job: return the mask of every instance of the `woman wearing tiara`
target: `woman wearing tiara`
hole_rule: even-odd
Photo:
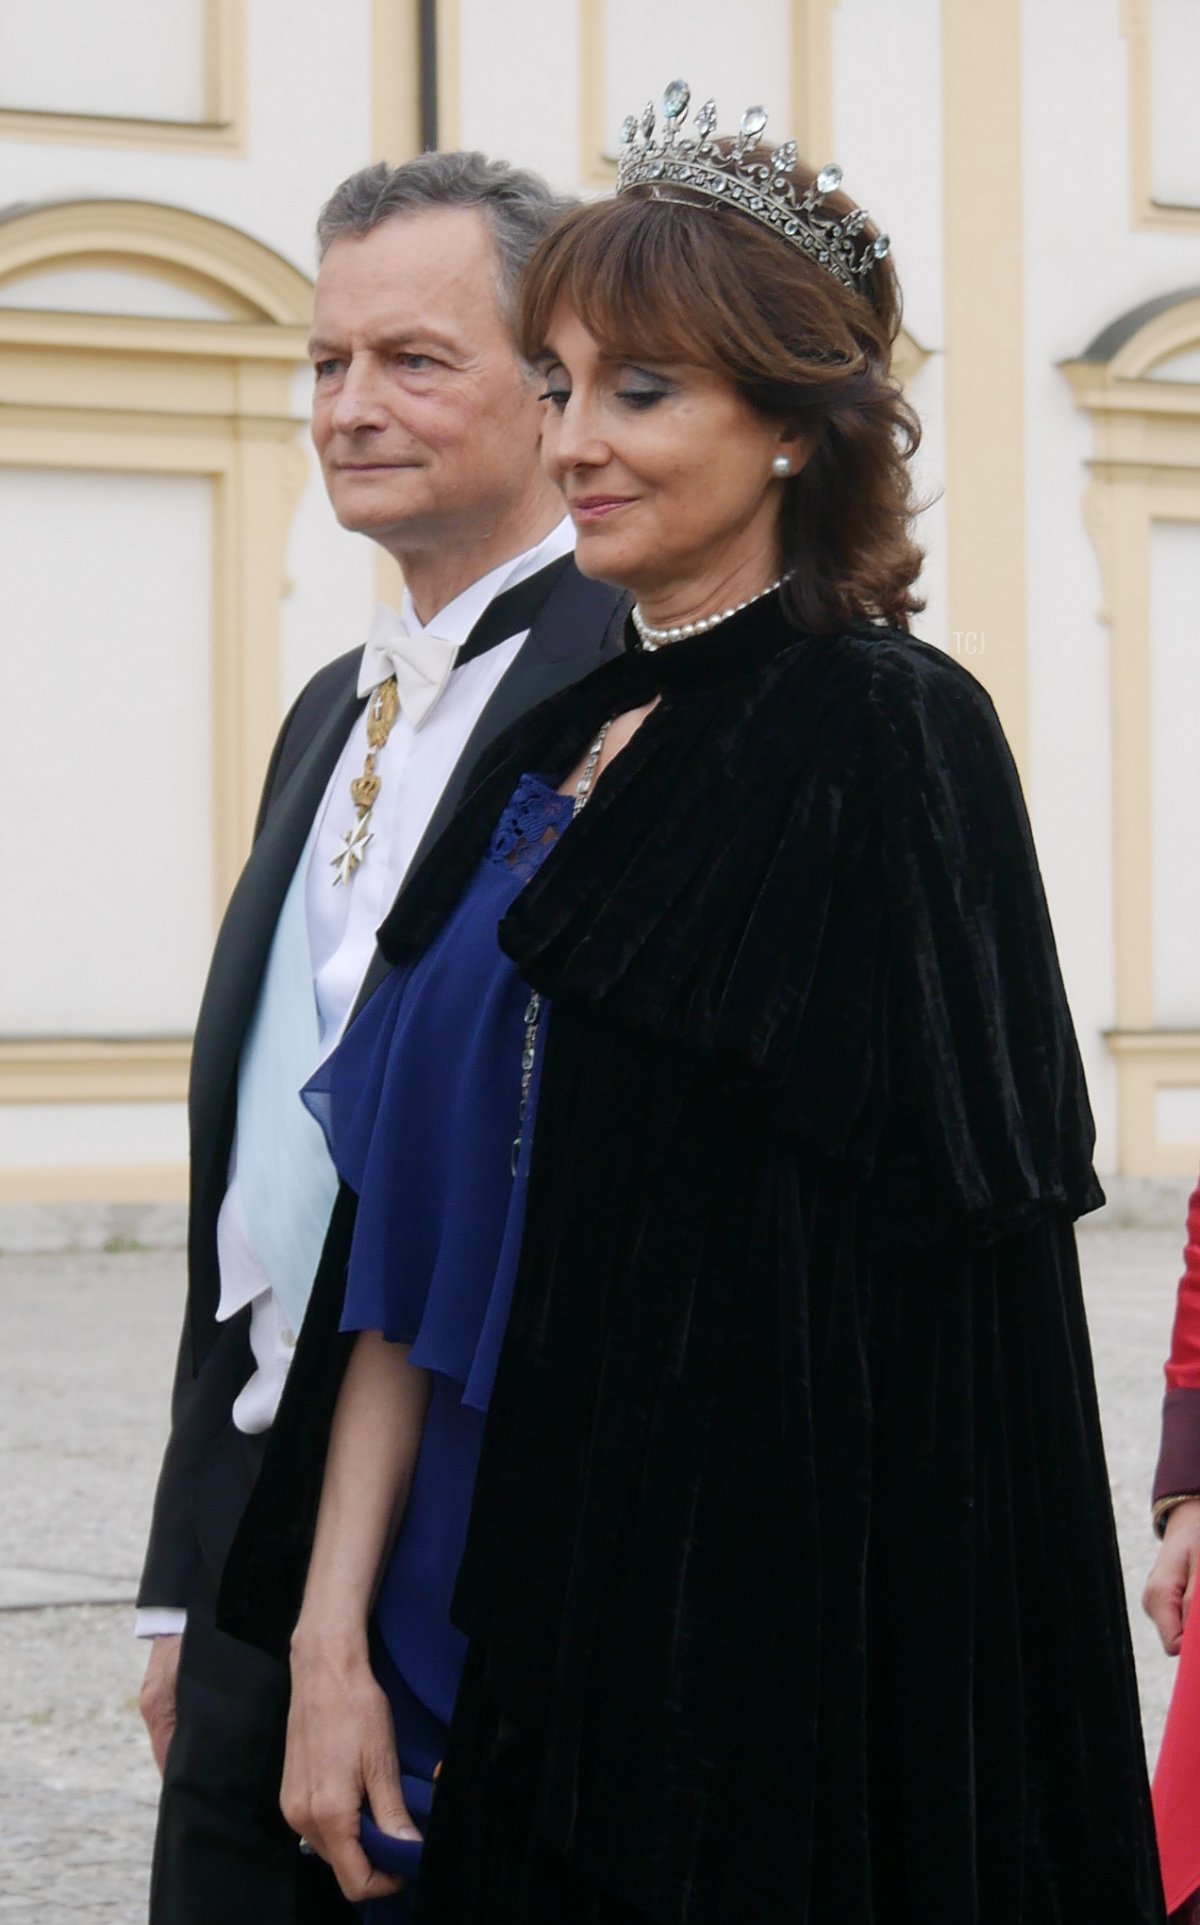
[[[580,568],[635,595],[627,653],[518,724],[482,764],[458,816],[381,936],[396,967],[323,1079],[338,1165],[362,1197],[345,1316],[361,1337],[339,1404],[310,1580],[297,1632],[285,1810],[361,1895],[360,1866],[335,1841],[333,1784],[383,1786],[383,1829],[403,1821],[393,1774],[322,1695],[316,1659],[347,1569],[365,1600],[382,1569],[374,1632],[384,1650],[421,1619],[424,1572],[405,1544],[414,1504],[424,1537],[443,1492],[440,1583],[466,1532],[452,1615],[467,1645],[414,1906],[418,1925],[1103,1925],[1162,1919],[1138,1713],[1071,1223],[1098,1203],[1087,1098],[1018,782],[989,698],[960,666],[909,634],[919,562],[908,468],[918,429],[889,369],[900,298],[885,240],[839,191],[840,175],[764,145],[761,109],[720,142],[709,102],[686,135],[687,88],[665,96],[666,128],[628,122],[617,196],[568,214],[529,267],[520,332],[545,384],[544,458],[576,521]],[[442,1749],[404,1690],[392,1695],[400,1766]],[[449,989],[475,944],[469,1020]]]

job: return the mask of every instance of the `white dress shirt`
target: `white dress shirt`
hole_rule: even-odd
[[[321,803],[306,883],[306,911],[322,1059],[332,1050],[344,1030],[375,949],[375,932],[391,907],[444,788],[488,700],[514,660],[529,630],[524,630],[453,670],[435,707],[417,731],[399,714],[375,763],[382,784],[372,811],[372,836],[362,863],[347,884],[334,885],[334,867],[346,832],[357,817],[349,785],[362,772],[368,749],[365,710],[355,722]],[[216,1317],[223,1322],[250,1304],[250,1344],[256,1368],[232,1407],[233,1424],[245,1433],[265,1432],[275,1418],[296,1340],[269,1285],[250,1238],[239,1200],[235,1135],[228,1187],[216,1225],[221,1293]],[[498,567],[463,591],[426,626],[443,638],[460,646],[495,597],[573,549],[575,531],[565,518],[540,544]],[[173,1634],[184,1628],[184,1612],[155,1606],[137,1613],[138,1636]],[[400,615],[411,632],[422,631],[406,588]]]

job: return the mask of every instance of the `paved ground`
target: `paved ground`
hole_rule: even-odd
[[[131,1600],[161,1437],[180,1300],[182,1259],[177,1251],[0,1257],[0,1919],[38,1925],[57,1919],[136,1925],[143,1920],[156,1784],[135,1708],[142,1654],[129,1635]],[[1128,1580],[1151,1756],[1157,1743],[1171,1674],[1135,1604],[1150,1552],[1144,1500],[1155,1447],[1160,1365],[1178,1263],[1179,1231],[1086,1230],[1082,1244],[1108,1447]]]
[[[157,1785],[135,1705],[144,1654],[130,1635],[132,1601],[163,1429],[182,1290],[182,1254],[172,1251],[0,1258],[0,1919],[36,1925],[59,1919],[137,1925],[146,1918],[145,1894]]]

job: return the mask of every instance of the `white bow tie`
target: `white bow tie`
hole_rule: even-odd
[[[459,646],[427,630],[413,635],[391,606],[379,605],[375,610],[372,625],[363,653],[357,687],[360,698],[395,675],[401,712],[414,730],[421,727],[445,689],[459,652]]]

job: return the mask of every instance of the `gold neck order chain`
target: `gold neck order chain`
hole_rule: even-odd
[[[367,712],[366,727],[368,749],[362,773],[350,783],[350,793],[357,812],[355,821],[342,838],[342,846],[330,862],[336,871],[333,886],[349,882],[364,859],[367,847],[372,838],[371,813],[381,787],[381,780],[376,767],[378,755],[386,743],[400,710],[397,682],[393,675],[375,689]]]

